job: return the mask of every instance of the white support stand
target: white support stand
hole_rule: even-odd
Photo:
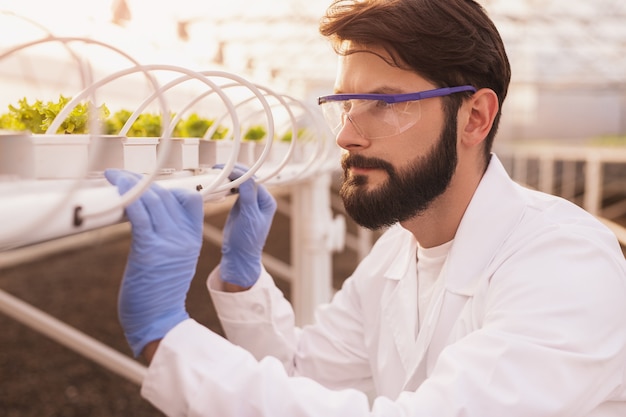
[[[548,192],[554,192],[554,178],[555,172],[553,164],[557,161],[561,161],[566,164],[561,176],[566,183],[564,197],[572,199],[574,190],[568,182],[575,174],[575,163],[580,162],[585,164],[584,192],[582,206],[589,212],[597,216],[602,216],[605,209],[602,205],[604,178],[603,167],[607,164],[626,165],[626,149],[618,146],[586,145],[562,143],[502,143],[495,146],[497,154],[503,157],[514,159],[512,178],[523,184],[527,184],[528,178],[528,160],[535,159],[540,160],[539,179],[539,189]]]
[[[607,205],[602,204],[605,193],[604,165],[609,164],[614,164],[626,166],[626,148],[617,146],[588,145],[556,142],[534,143],[518,142],[520,143],[499,143],[495,144],[496,152],[500,157],[513,160],[512,175],[513,179],[523,184],[528,184],[528,161],[532,159],[539,159],[538,189],[552,194],[555,190],[555,179],[556,171],[553,165],[558,161],[563,163],[563,168],[560,174],[560,181],[562,185],[561,196],[571,200],[575,200],[576,182],[576,163],[584,163],[584,186],[582,200],[582,207],[609,226],[624,246],[625,229],[610,219],[618,218],[626,213],[626,199]],[[624,181],[621,177],[618,181]]]
[[[292,187],[291,234],[292,269],[294,276],[291,282],[292,303],[294,307],[297,325],[304,325],[314,322],[314,310],[320,304],[330,301],[333,292],[332,281],[332,251],[337,247],[342,247],[345,233],[345,227],[341,230],[342,216],[333,221],[330,198],[330,186],[331,178],[329,173],[321,173],[316,176],[297,184]]]
[[[593,154],[587,157],[585,175],[585,191],[583,199],[583,207],[592,214],[597,215],[601,215],[602,203],[603,174],[602,170],[603,166],[603,161],[598,155]]]

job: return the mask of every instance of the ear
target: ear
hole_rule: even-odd
[[[459,127],[461,135],[461,142],[467,146],[474,146],[480,144],[487,136],[492,126],[499,108],[498,98],[495,92],[491,89],[483,88],[474,93],[470,99],[466,101],[462,107],[465,117],[463,118],[464,124]]]

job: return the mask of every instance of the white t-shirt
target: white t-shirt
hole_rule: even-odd
[[[453,242],[452,240],[441,245],[430,248],[423,248],[418,242],[417,255],[418,305],[416,325],[416,330],[415,334],[417,335],[419,329],[422,325],[425,314],[432,300],[433,290],[441,272],[443,266]]]

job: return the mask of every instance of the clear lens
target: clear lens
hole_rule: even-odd
[[[343,126],[350,121],[361,136],[368,139],[374,139],[392,136],[402,133],[419,121],[420,117],[420,101],[411,101],[396,103],[387,103],[381,100],[357,99],[328,101],[321,105],[324,116],[335,134],[339,133]]]

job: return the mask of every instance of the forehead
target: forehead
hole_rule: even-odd
[[[369,46],[350,46],[346,54],[339,56],[339,63],[335,86],[335,91],[342,93],[397,93],[419,91],[433,86],[415,72],[395,66],[388,52],[381,47]]]

